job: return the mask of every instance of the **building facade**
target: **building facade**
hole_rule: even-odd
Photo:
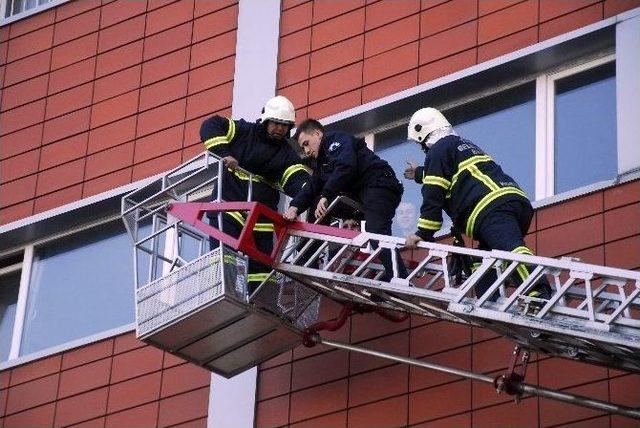
[[[0,294],[0,426],[130,426],[385,427],[408,426],[633,427],[637,421],[532,396],[516,405],[510,397],[468,380],[318,346],[290,350],[244,375],[233,396],[230,384],[197,367],[134,339],[132,245],[118,216],[120,196],[203,151],[198,132],[201,121],[212,114],[255,119],[265,99],[277,92],[290,98],[297,108],[297,118],[316,117],[332,129],[343,129],[361,136],[401,174],[407,160],[422,162],[420,150],[403,142],[408,118],[415,109],[429,105],[443,109],[460,133],[488,151],[525,188],[537,210],[526,242],[539,256],[573,256],[589,263],[636,270],[640,268],[640,6],[639,0],[115,0],[1,0],[0,43]],[[499,374],[507,368],[513,343],[486,330],[416,316],[396,325],[369,315],[356,315],[329,337],[371,348],[489,374]],[[534,354],[526,382],[636,407],[640,406],[640,375]],[[420,202],[419,186],[406,181],[403,202],[394,221],[394,233],[400,236],[414,228]],[[339,305],[326,301],[321,308],[324,317],[336,315]]]

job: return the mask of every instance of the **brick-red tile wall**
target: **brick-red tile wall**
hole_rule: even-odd
[[[198,132],[201,121],[212,113],[229,114],[232,100],[238,6],[236,0],[197,1],[191,0],[76,0],[0,28],[0,225],[102,192],[171,168],[201,151]]]
[[[299,427],[398,427],[407,425],[425,427],[540,427],[567,426],[620,428],[637,426],[637,421],[545,399],[526,398],[517,406],[508,395],[497,395],[491,387],[449,375],[394,363],[383,359],[317,346],[311,349],[300,347],[260,365],[258,380],[257,426],[261,428],[289,426]],[[640,179],[537,210],[527,242],[540,256],[579,256],[585,262],[636,270],[640,269]],[[334,340],[349,342],[396,355],[427,359],[437,363],[493,375],[504,373],[514,344],[488,330],[415,316],[403,323],[395,324],[371,315],[355,315],[342,329],[325,335]],[[640,376],[544,355],[533,355],[528,369],[527,382],[635,407],[640,403]],[[339,310],[336,303],[323,306],[322,319],[332,318]]]
[[[601,20],[640,5],[640,0],[366,0],[312,0],[282,0],[282,11],[277,92],[291,98],[298,109],[299,117],[322,118],[463,69]]]
[[[210,373],[136,340],[132,334],[126,334],[52,356],[0,372],[0,427],[61,427],[65,426],[128,427],[162,427],[173,426],[206,427],[209,391]]]

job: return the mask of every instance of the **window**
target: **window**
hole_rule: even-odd
[[[44,5],[51,2],[53,0],[4,0],[5,4],[3,5],[5,8],[3,17],[7,18],[20,13],[35,9],[39,6]]]
[[[554,185],[555,193],[560,193],[603,180],[615,178],[617,171],[615,63],[611,62],[570,76],[555,78],[554,115],[554,138],[555,154],[554,159],[555,180]]]
[[[124,325],[134,321],[132,244],[120,221],[114,221],[54,241],[35,248],[25,315],[20,354],[23,355]]]

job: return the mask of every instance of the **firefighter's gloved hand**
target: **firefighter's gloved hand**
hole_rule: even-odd
[[[319,218],[325,215],[327,211],[327,203],[328,201],[326,197],[322,197],[318,202],[315,212],[315,218]]]
[[[415,249],[420,241],[424,240],[418,236],[414,234],[410,234],[412,235],[407,236],[405,240],[405,247],[411,249]]]
[[[222,159],[225,166],[230,169],[233,170],[235,170],[238,166],[238,161],[232,156],[227,156]]]
[[[295,221],[296,218],[298,214],[298,208],[294,206],[290,206],[285,212],[283,215],[283,218],[288,221]]]
[[[417,164],[413,162],[409,161],[407,161],[407,165],[404,171],[404,178],[411,180],[415,180],[415,173],[417,166]]]

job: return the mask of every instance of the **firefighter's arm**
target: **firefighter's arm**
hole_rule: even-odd
[[[319,176],[314,173],[309,180],[304,183],[299,191],[292,200],[290,204],[290,208],[294,206],[297,210],[296,213],[299,214],[303,212],[308,209],[315,198],[318,192],[320,185],[319,180]]]
[[[309,180],[310,178],[310,171],[306,166],[302,164],[301,160],[292,150],[287,155],[278,181],[280,186],[287,195],[293,198],[298,194]]]
[[[334,199],[338,194],[346,188],[347,184],[351,182],[355,177],[357,170],[357,161],[353,139],[346,134],[337,137],[336,141],[331,143],[327,151],[328,156],[334,161],[334,169],[321,191],[321,196],[325,197],[330,201]]]
[[[200,130],[200,136],[206,149],[223,158],[230,156],[229,146],[236,136],[236,129],[237,125],[234,120],[216,115],[205,120],[202,124]]]
[[[424,240],[433,241],[433,235],[442,227],[442,212],[444,205],[446,195],[451,186],[451,172],[449,156],[449,148],[445,146],[441,146],[432,149],[430,153],[425,160],[424,170],[421,178],[423,202],[420,211],[420,216],[418,222],[416,235]]]

